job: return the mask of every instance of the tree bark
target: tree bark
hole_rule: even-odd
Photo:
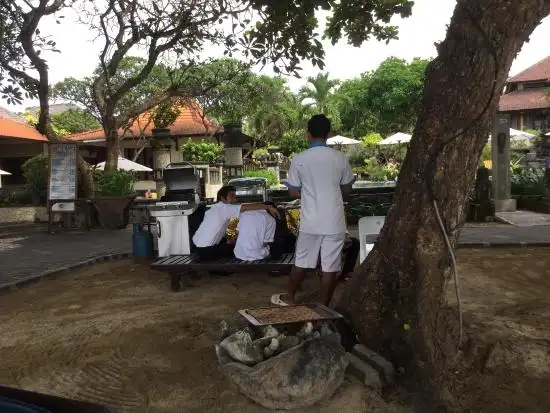
[[[118,158],[120,155],[120,139],[118,135],[118,131],[116,119],[114,116],[109,116],[104,118],[103,125],[104,123],[104,130],[106,138],[106,145],[107,155],[105,167],[105,171],[113,171],[117,169],[118,165]]]
[[[406,376],[439,403],[443,400],[442,393],[448,382],[448,369],[458,352],[457,311],[448,307],[445,300],[445,288],[451,272],[449,253],[432,204],[431,188],[453,248],[465,217],[465,207],[482,149],[487,141],[491,122],[496,111],[500,95],[513,60],[525,41],[542,19],[550,13],[550,0],[529,0],[514,2],[499,0],[463,0],[458,2],[444,41],[438,45],[438,57],[427,67],[423,104],[408,152],[400,173],[392,207],[374,249],[360,268],[359,274],[348,283],[337,308],[349,317],[362,343],[384,354],[404,370]]]

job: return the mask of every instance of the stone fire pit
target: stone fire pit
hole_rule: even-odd
[[[340,335],[330,328],[327,323],[305,323],[294,335],[290,330],[283,327],[274,328],[273,326],[237,329],[222,321],[221,341],[216,346],[216,352],[221,370],[246,396],[266,408],[287,410],[306,407],[331,397],[343,382],[348,363],[345,351],[340,342]]]

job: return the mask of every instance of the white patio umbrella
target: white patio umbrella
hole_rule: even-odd
[[[152,169],[143,165],[137,163],[125,158],[119,156],[118,161],[118,169],[120,170],[140,172],[151,172]],[[98,164],[97,163],[96,168],[103,170],[105,167],[105,162],[102,162]]]
[[[0,169],[0,188],[2,188],[2,180],[1,176],[6,175],[10,175],[12,174],[6,171],[4,171]]]
[[[399,132],[379,142],[378,145],[393,145],[410,142],[412,135]]]
[[[513,141],[517,142],[526,141],[531,142],[535,136],[535,135],[522,131],[511,128],[510,129],[510,140]],[[488,143],[491,143],[491,138],[492,136],[490,134],[489,138]]]
[[[510,129],[510,138],[513,140],[530,140],[535,137],[535,135],[522,131],[511,128]]]
[[[327,145],[353,145],[361,143],[360,141],[355,139],[349,138],[342,136],[338,135],[327,139]]]

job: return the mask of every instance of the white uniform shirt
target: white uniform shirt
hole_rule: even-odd
[[[276,220],[267,211],[246,211],[240,215],[240,219],[237,229],[238,235],[234,250],[235,257],[241,260],[248,261],[260,260],[268,257],[270,252],[269,248],[266,244],[274,241],[276,225]]]
[[[332,235],[345,233],[346,227],[343,199],[340,186],[351,186],[355,180],[351,167],[347,158],[342,152],[332,149],[325,145],[315,144],[310,148],[294,157],[289,168],[286,185],[291,189],[298,190],[301,194],[300,232],[322,235]]]
[[[195,233],[192,239],[196,247],[207,247],[217,245],[223,238],[227,230],[230,219],[239,218],[241,205],[230,204],[226,204],[222,202],[218,202],[208,209],[205,214],[204,218],[198,229]]]

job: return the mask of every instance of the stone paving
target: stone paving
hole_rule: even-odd
[[[39,225],[15,226],[3,225],[0,229],[0,287],[34,277],[40,274],[80,263],[95,258],[107,255],[127,253],[131,251],[131,229],[116,231],[93,230],[89,231],[67,231],[52,235],[48,234],[46,225]]]
[[[32,278],[46,272],[63,268],[106,255],[131,253],[131,229],[116,231],[105,231],[101,230],[64,232],[53,235],[48,234],[44,225],[12,226],[3,225],[0,229],[0,287]],[[517,227],[505,225],[494,224],[477,226],[469,225],[462,230],[459,241],[460,246],[481,246],[489,244],[493,246],[528,245],[545,245],[550,246],[550,226],[524,227]],[[349,228],[352,235],[357,236],[357,229]]]

